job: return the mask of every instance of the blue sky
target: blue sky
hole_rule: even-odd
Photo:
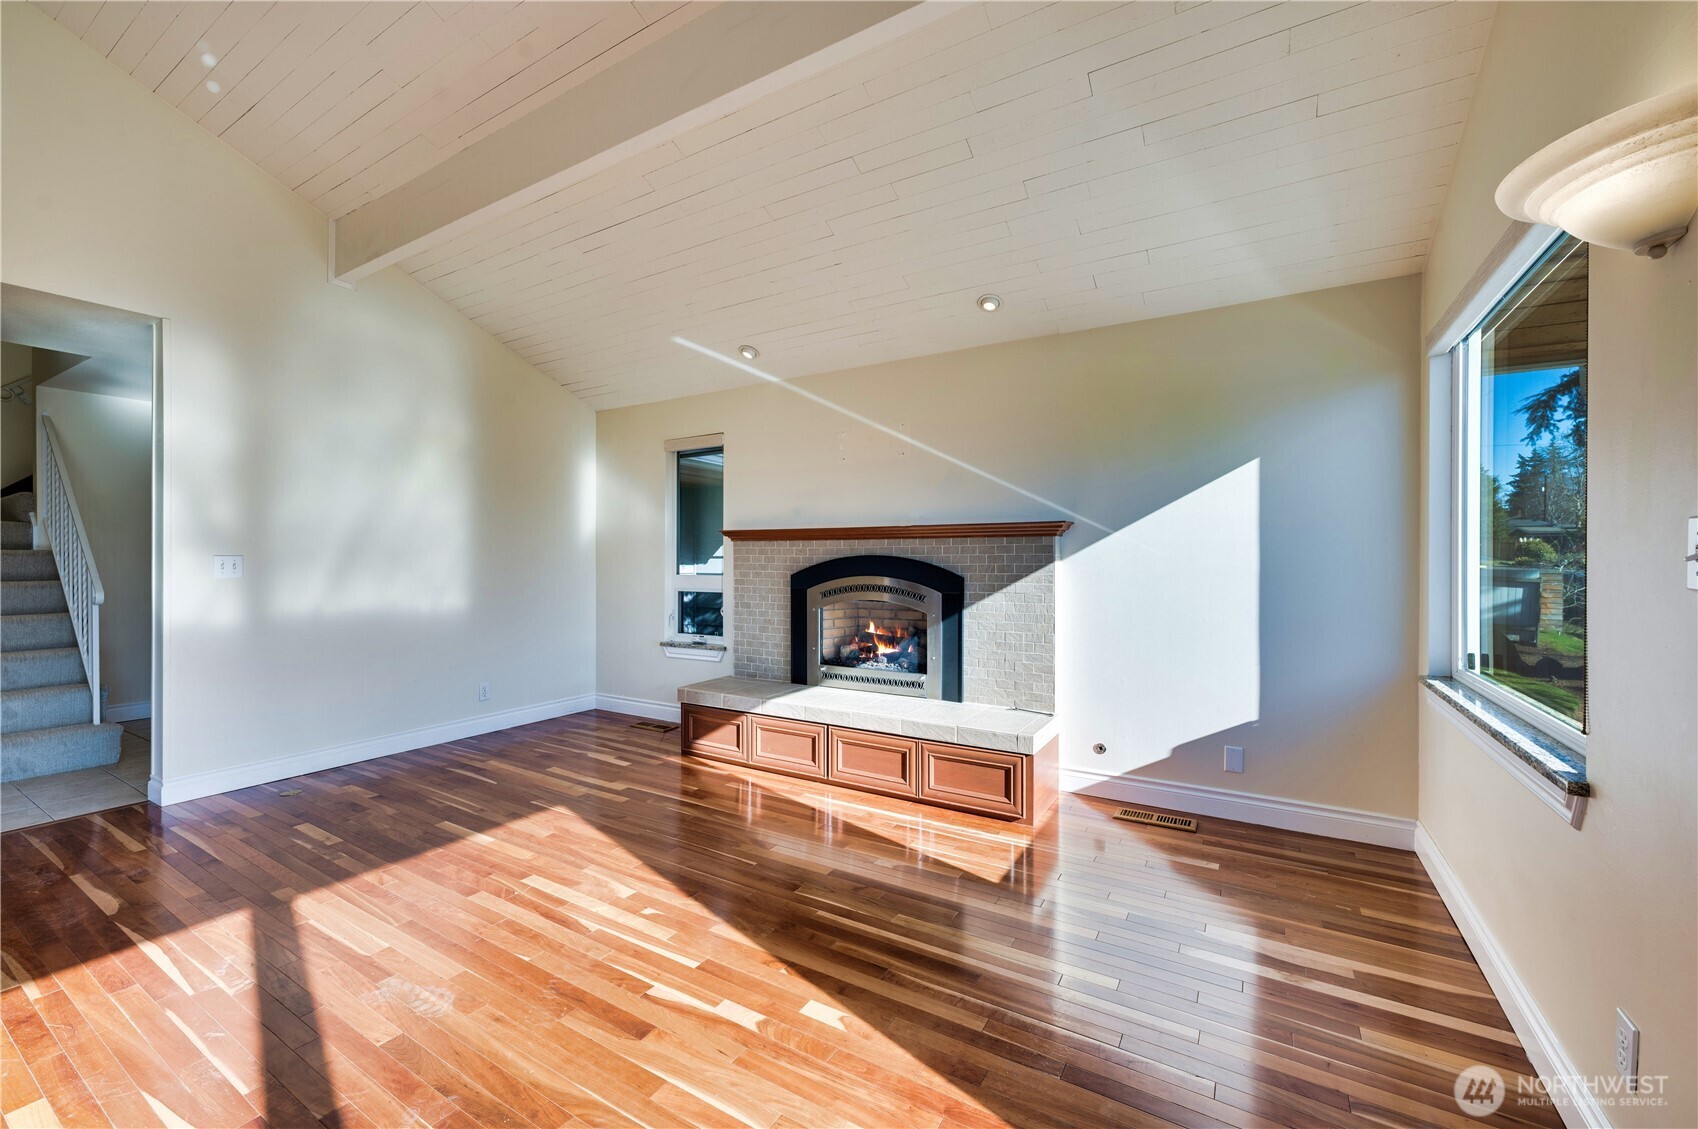
[[[1575,366],[1566,365],[1561,367],[1521,372],[1493,374],[1489,376],[1490,402],[1488,409],[1491,432],[1487,469],[1498,476],[1500,482],[1506,485],[1516,469],[1518,457],[1532,450],[1532,444],[1527,441],[1525,413],[1518,406],[1528,398],[1554,385]],[[1566,424],[1562,428],[1564,435],[1572,425]]]

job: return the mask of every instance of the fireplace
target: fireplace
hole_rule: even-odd
[[[952,701],[962,701],[961,651],[964,580],[959,574],[924,562],[892,556],[856,556],[822,562],[796,572],[791,577],[791,680],[797,683]]]

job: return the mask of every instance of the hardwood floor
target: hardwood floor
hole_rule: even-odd
[[[3,1116],[7,1125],[746,1125],[763,1127],[1482,1124],[1459,1111],[1451,1089],[1462,1066],[1487,1063],[1509,1079],[1510,1100],[1487,1124],[1560,1125],[1549,1106],[1517,1104],[1516,1077],[1532,1072],[1495,999],[1413,855],[1208,819],[1196,836],[1114,822],[1111,805],[1066,795],[1049,825],[1033,832],[678,756],[675,735],[642,731],[618,715],[584,714],[173,807],[139,805],[4,834]]]

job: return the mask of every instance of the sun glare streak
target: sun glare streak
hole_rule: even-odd
[[[679,336],[670,338],[675,343],[782,388],[938,458],[1106,534],[1113,534],[1112,529],[1058,503],[1017,485],[1009,481],[821,396],[785,381],[745,362]]]

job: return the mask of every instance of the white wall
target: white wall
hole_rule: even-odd
[[[1670,1077],[1664,1105],[1604,1109],[1615,1126],[1698,1126],[1698,753],[1698,594],[1683,588],[1684,521],[1698,510],[1698,238],[1688,237],[1659,263],[1593,247],[1590,260],[1589,707],[1588,772],[1596,792],[1579,832],[1567,826],[1482,754],[1444,715],[1423,707],[1420,738],[1420,818],[1551,1027],[1563,1051],[1582,1074],[1612,1078],[1613,1009],[1623,1007],[1642,1030],[1641,1070]],[[1560,135],[1631,103],[1691,81],[1698,70],[1694,4],[1527,4],[1500,5],[1425,283],[1428,327],[1448,306],[1508,225],[1491,200],[1497,182],[1519,161]]]
[[[592,654],[583,642],[594,631],[593,414],[397,270],[381,272],[351,291],[327,284],[325,218],[24,3],[4,6],[1,274],[8,282],[167,318],[164,390],[164,702],[156,702],[167,780],[198,779],[197,791],[292,768],[274,759],[366,741],[393,748],[418,727],[462,725],[478,715],[563,701],[593,691]],[[213,580],[212,555],[245,554],[245,580]],[[491,701],[476,701],[477,682],[492,683]]]
[[[1069,509],[1082,517],[1064,540],[1058,637],[1065,766],[1091,774],[1129,773],[1411,817],[1414,813],[1414,627],[1418,280],[1408,278],[807,378],[796,384],[896,430],[903,442],[777,386],[767,385],[600,413],[599,691],[669,704],[678,685],[730,671],[662,655],[664,440],[715,431],[726,435],[726,521],[731,527],[1050,519]],[[1246,773],[1222,772],[1222,745],[1246,747]],[[995,481],[993,477],[1057,503],[1048,506]]]
[[[6,486],[32,474],[35,460],[35,407],[15,397],[0,403],[0,486]],[[32,347],[4,341],[0,346],[0,384],[8,384],[32,376]]]
[[[109,706],[141,708],[125,710],[125,716],[146,716],[151,692],[151,466],[152,411],[150,402],[48,387],[37,388],[37,409],[50,418],[63,444],[63,455],[107,598],[101,612],[101,680],[109,692]]]

